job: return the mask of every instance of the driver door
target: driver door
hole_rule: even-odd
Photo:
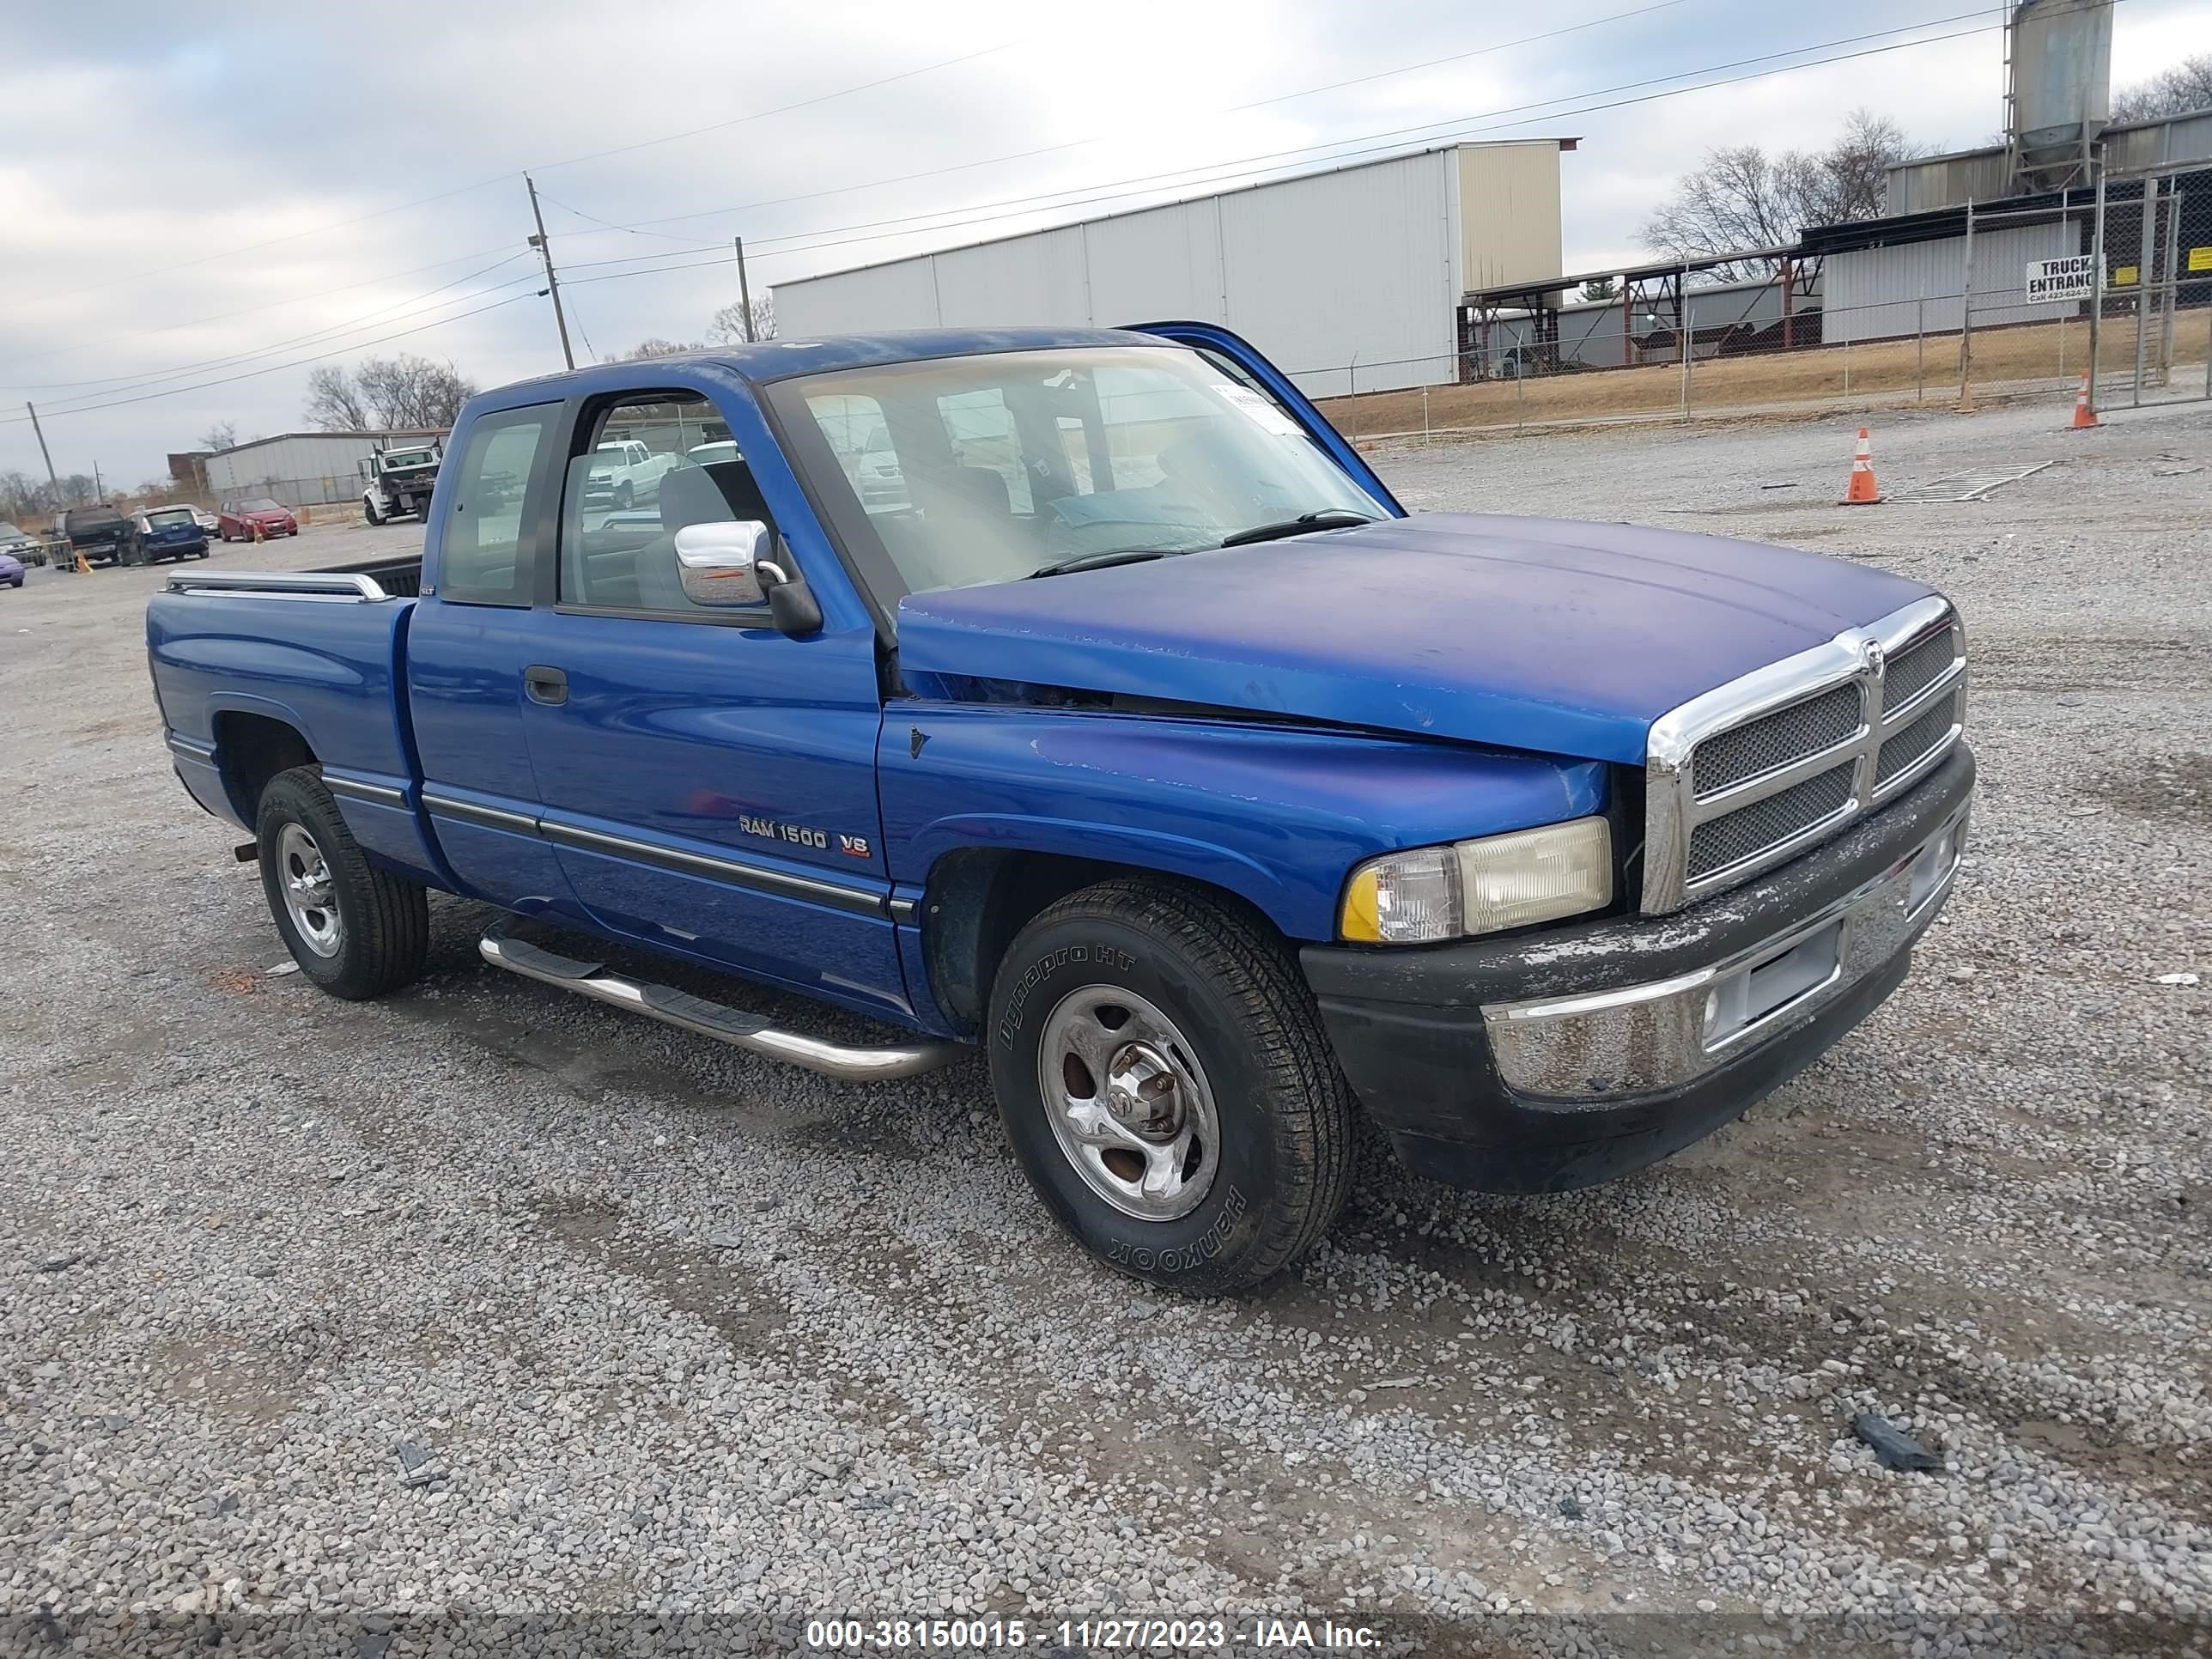
[[[689,596],[675,557],[675,532],[689,526],[739,520],[774,525],[770,510],[714,403],[696,390],[627,392],[582,402],[569,422],[553,587],[534,609],[523,726],[540,793],[542,834],[553,843],[574,896],[601,926],[652,945],[878,1015],[908,1012],[888,900],[873,767],[882,715],[873,628],[832,626],[799,638],[779,632],[766,609],[705,605]],[[658,491],[623,509],[586,489],[597,447],[626,440],[643,444],[659,477]]]

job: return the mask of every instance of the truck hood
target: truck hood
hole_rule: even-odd
[[[1753,543],[1627,525],[1469,514],[1422,514],[1338,531],[1054,577],[909,594],[898,609],[902,672],[1015,682],[1238,709],[1639,765],[1652,721],[1688,699],[1929,595],[1923,585],[1850,562]]]

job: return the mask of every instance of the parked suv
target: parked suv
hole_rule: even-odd
[[[208,541],[191,505],[172,505],[147,509],[137,515],[135,525],[137,547],[124,559],[126,563],[145,564],[165,559],[205,558],[209,554]]]

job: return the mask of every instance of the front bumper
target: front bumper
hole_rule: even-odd
[[[1948,898],[1957,866],[1975,774],[1965,747],[1905,797],[1764,878],[1666,918],[1620,918],[1516,938],[1407,951],[1309,946],[1300,955],[1345,1074],[1414,1173],[1465,1187],[1505,1192],[1561,1191],[1608,1180],[1657,1161],[1731,1121],[1839,1041],[1904,980],[1913,946]]]

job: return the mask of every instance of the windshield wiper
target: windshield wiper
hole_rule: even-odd
[[[1093,551],[1044,565],[1030,572],[1027,579],[1048,577],[1080,570],[1107,568],[1159,559],[1169,556],[1169,550],[1153,549],[1123,549]]]
[[[1345,526],[1376,522],[1373,517],[1348,509],[1329,508],[1304,514],[1294,519],[1258,526],[1235,532],[1221,540],[1220,547],[1229,548],[1300,535],[1320,529]]]

